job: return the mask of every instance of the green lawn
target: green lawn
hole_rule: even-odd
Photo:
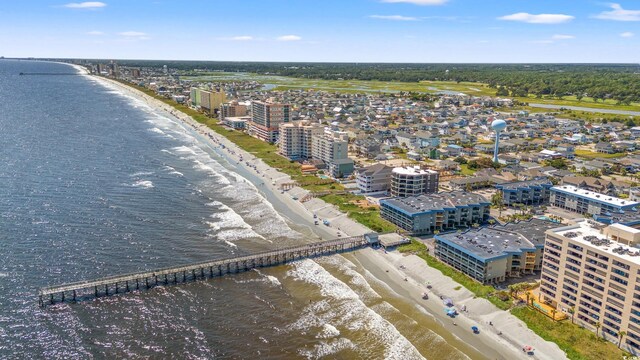
[[[640,103],[632,103],[629,105],[625,105],[617,104],[617,101],[613,100],[605,100],[596,102],[593,98],[585,97],[580,101],[577,100],[575,96],[567,96],[562,99],[550,98],[546,97],[538,98],[534,95],[530,95],[527,97],[519,97],[513,98],[519,101],[527,103],[532,103],[547,104],[563,106],[576,106],[588,108],[614,109],[619,110],[640,111]]]
[[[594,332],[582,328],[568,320],[555,322],[545,315],[535,310],[525,307],[519,307],[511,310],[511,313],[526,323],[529,328],[544,339],[556,343],[566,353],[568,358],[574,360],[617,359],[623,359],[627,353],[617,348],[617,346],[601,338],[597,338]]]
[[[623,153],[607,154],[603,153],[599,153],[586,150],[575,150],[575,155],[581,157],[591,159],[602,158],[600,159],[609,158],[620,158],[625,156],[628,154]]]
[[[477,170],[473,169],[469,169],[468,164],[460,164],[460,170],[462,175],[467,175],[469,176],[474,175]]]

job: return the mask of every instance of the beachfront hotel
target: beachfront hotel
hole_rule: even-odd
[[[214,113],[216,109],[217,111],[220,107],[226,100],[226,94],[222,91],[211,91],[193,87],[190,91],[190,97],[192,106],[196,108],[202,109],[210,113]]]
[[[488,220],[490,203],[481,195],[459,191],[424,195],[401,198],[384,199],[380,201],[381,217],[415,235],[431,234],[435,231],[444,231],[470,227],[475,224],[482,224]]]
[[[516,204],[535,205],[541,205],[549,202],[550,196],[550,190],[553,185],[549,180],[545,178],[537,179],[499,184],[495,185],[495,188],[502,193],[503,204],[509,206]]]
[[[390,186],[391,178],[393,167],[388,166],[381,163],[378,163],[367,167],[359,169],[356,178],[356,183],[359,190],[363,193],[370,193],[385,192],[389,190]]]
[[[391,175],[390,195],[393,197],[403,197],[414,196],[427,193],[434,193],[438,191],[439,181],[439,175],[438,171],[421,169],[418,165],[414,167],[402,167],[394,168]]]
[[[445,234],[435,235],[435,256],[445,263],[483,284],[504,282],[507,278],[517,278],[527,274],[532,274],[541,270],[543,249],[545,240],[545,231],[558,226],[558,223],[536,219],[472,230],[461,233],[456,232]]]
[[[626,334],[622,346],[634,353],[640,350],[640,284],[640,230],[619,224],[606,226],[592,220],[578,220],[575,225],[547,230],[542,270],[540,292],[541,298],[560,311],[568,313],[573,309],[575,321],[594,330],[599,330],[602,336],[611,341],[617,343],[620,332],[625,330]]]
[[[251,115],[252,119],[249,125],[249,133],[262,140],[270,143],[274,143],[278,141],[279,133],[279,125],[282,123],[288,123],[290,120],[290,104],[283,104],[259,101],[253,101],[251,105]]]
[[[611,216],[615,214],[623,214],[627,212],[631,212],[635,213],[640,207],[640,203],[575,187],[571,185],[564,185],[560,186],[555,186],[551,188],[550,199],[550,204],[561,208],[567,210],[581,214]]]
[[[323,132],[313,134],[312,139],[312,158],[323,161],[326,165],[331,176],[335,178],[340,178],[350,175],[354,170],[354,161],[348,157],[348,136],[346,132],[336,130],[329,128],[324,128]]]
[[[310,159],[312,158],[312,137],[315,135],[320,135],[324,132],[322,125],[304,120],[287,123],[281,123],[279,127],[279,132],[280,132],[278,145],[279,153],[283,156],[291,160]]]

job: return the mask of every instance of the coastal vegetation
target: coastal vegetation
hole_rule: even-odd
[[[252,80],[263,81],[255,76],[264,76],[296,79],[288,83],[272,81],[268,82],[286,88],[314,88],[323,90],[329,86],[334,90],[395,92],[400,91],[434,92],[443,91],[463,92],[472,95],[486,95],[508,97],[524,102],[629,110],[640,110],[640,84],[638,77],[638,64],[431,64],[353,63],[286,63],[250,62],[169,61],[122,60],[120,65],[161,67],[165,65],[180,72],[184,76],[201,77],[234,73],[250,73]],[[330,84],[322,81],[335,81]],[[399,84],[405,84],[401,90]]]
[[[572,360],[607,359],[624,359],[627,353],[620,349],[613,343],[601,338],[592,331],[582,328],[568,320],[558,321],[554,321],[549,317],[537,311],[525,306],[511,309],[511,313],[527,324],[529,328],[544,339],[555,343],[566,353],[568,358]]]
[[[348,217],[353,219],[372,230],[380,233],[391,232],[397,229],[395,225],[381,218],[379,208],[374,206],[363,206],[362,204],[366,202],[365,197],[348,193],[346,194],[330,194],[319,197],[326,202],[337,206],[341,212],[346,213]]]

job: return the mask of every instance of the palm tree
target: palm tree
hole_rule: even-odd
[[[622,340],[625,335],[626,337],[626,331],[620,331],[618,334],[619,337],[618,348],[622,347],[621,346]]]
[[[596,330],[596,336],[599,337],[599,328],[601,327],[601,323],[600,322],[596,322],[595,324]]]
[[[573,325],[574,321],[575,307],[575,306],[570,308],[569,307],[568,312],[569,312],[571,316],[571,321]]]

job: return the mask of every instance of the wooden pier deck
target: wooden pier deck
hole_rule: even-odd
[[[41,288],[38,293],[40,307],[48,303],[63,302],[67,300],[75,301],[80,297],[110,295],[142,289],[147,289],[162,283],[166,284],[183,282],[245,271],[255,268],[279,265],[303,259],[334,254],[358,249],[377,243],[377,233],[376,236],[358,236],[319,242],[263,252],[242,256],[223,258],[205,262],[114,276],[87,281],[82,281]]]

